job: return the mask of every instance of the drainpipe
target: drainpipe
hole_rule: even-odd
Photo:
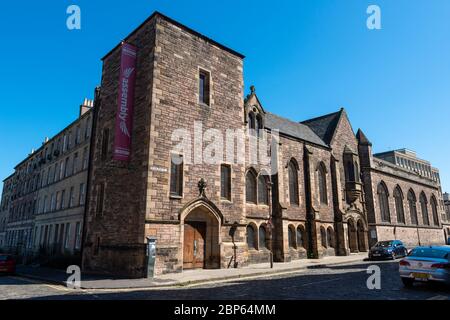
[[[92,110],[92,120],[90,136],[90,141],[88,163],[87,173],[86,192],[86,196],[85,205],[83,218],[82,231],[82,239],[80,248],[81,262],[80,262],[83,267],[83,261],[84,249],[86,240],[87,222],[87,214],[89,209],[90,199],[90,190],[92,170],[92,165],[94,157],[95,149],[95,136],[97,124],[98,110],[100,106],[101,100],[101,87],[95,87],[94,104]]]
[[[311,191],[310,170],[310,165],[309,160],[310,152],[304,144],[304,171],[305,189],[306,211],[306,228],[308,236],[308,247],[307,258],[316,258],[314,251],[313,240],[314,242],[313,235],[313,221],[315,216],[313,211]]]
[[[272,201],[271,196],[272,182],[268,181],[268,187],[269,211],[269,219],[268,223],[270,235],[269,247],[269,250],[270,268],[273,268],[273,260],[274,262],[273,255],[273,240],[274,242],[273,229],[274,229],[272,217]]]
[[[421,246],[421,242],[420,237],[419,227],[416,228],[417,232],[418,242],[419,246]]]

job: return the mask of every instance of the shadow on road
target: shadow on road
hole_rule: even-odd
[[[352,265],[337,265],[322,269],[312,270],[297,274],[247,280],[239,280],[227,283],[205,284],[193,287],[162,289],[146,289],[122,292],[86,291],[41,297],[36,300],[63,300],[67,299],[84,300],[88,299],[113,300],[135,300],[139,299],[162,300],[238,300],[242,299],[251,300],[308,300],[312,299],[331,300],[404,300],[408,299],[419,300],[429,299],[438,295],[450,296],[450,290],[441,286],[419,284],[410,289],[404,288],[398,273],[398,262],[394,261],[388,262],[380,262],[376,261]],[[379,265],[381,270],[381,290],[369,290],[366,283],[369,275],[364,269],[373,264]]]

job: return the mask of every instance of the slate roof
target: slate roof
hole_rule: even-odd
[[[307,126],[301,123],[295,122],[271,113],[267,112],[265,115],[265,126],[272,130],[279,130],[279,132],[284,134],[290,136],[325,147],[329,146],[312,130]]]
[[[340,117],[344,111],[342,108],[340,111],[315,118],[304,121],[301,123],[307,126],[322,139],[325,143],[329,145],[333,136],[335,130],[339,121]]]

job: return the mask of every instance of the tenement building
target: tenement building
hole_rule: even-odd
[[[4,188],[2,208],[6,210],[5,238],[3,249],[21,256],[28,261],[40,258],[80,255],[86,188],[92,121],[91,110],[94,103],[86,99],[80,107],[79,118],[51,139],[46,138],[41,147],[37,150],[33,150],[29,156],[16,166],[14,174],[4,181]]]
[[[11,195],[13,188],[12,181],[14,176],[12,175],[3,180],[3,187],[1,200],[0,205],[0,250],[6,246],[6,232],[7,228],[8,216],[11,200]]]
[[[299,122],[286,119],[268,111],[275,106],[262,106],[253,85],[248,95],[244,95],[243,55],[159,13],[155,13],[103,58],[102,82],[97,92],[91,113],[93,121],[88,170],[66,182],[52,182],[55,186],[41,188],[29,198],[42,201],[30,222],[34,235],[30,247],[61,242],[61,233],[70,230],[69,248],[79,248],[79,233],[83,229],[82,264],[83,270],[138,277],[151,276],[197,268],[232,268],[272,260],[279,262],[365,252],[378,240],[402,239],[407,245],[444,243],[443,220],[445,216],[438,170],[406,149],[378,154],[372,154],[372,145],[360,129],[355,133],[346,111],[342,109],[330,114]],[[84,140],[78,149],[71,149],[69,155],[83,157],[82,148],[89,148],[89,142]],[[87,194],[83,221],[81,195]],[[34,157],[30,156],[19,168],[24,167]],[[72,185],[78,195],[69,196]],[[45,196],[48,209],[41,209]],[[53,167],[56,161],[37,170]],[[20,174],[17,168],[13,180]],[[67,159],[67,153],[58,159]],[[61,208],[62,197],[66,204]],[[17,189],[13,183],[12,194]],[[43,147],[34,156],[43,152]]]

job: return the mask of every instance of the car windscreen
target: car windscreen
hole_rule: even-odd
[[[388,247],[392,246],[393,242],[391,241],[381,241],[383,242],[379,242],[374,246],[379,247]]]
[[[431,248],[414,248],[409,255],[411,257],[430,258],[445,259],[449,259],[449,252],[444,250],[437,249]]]

